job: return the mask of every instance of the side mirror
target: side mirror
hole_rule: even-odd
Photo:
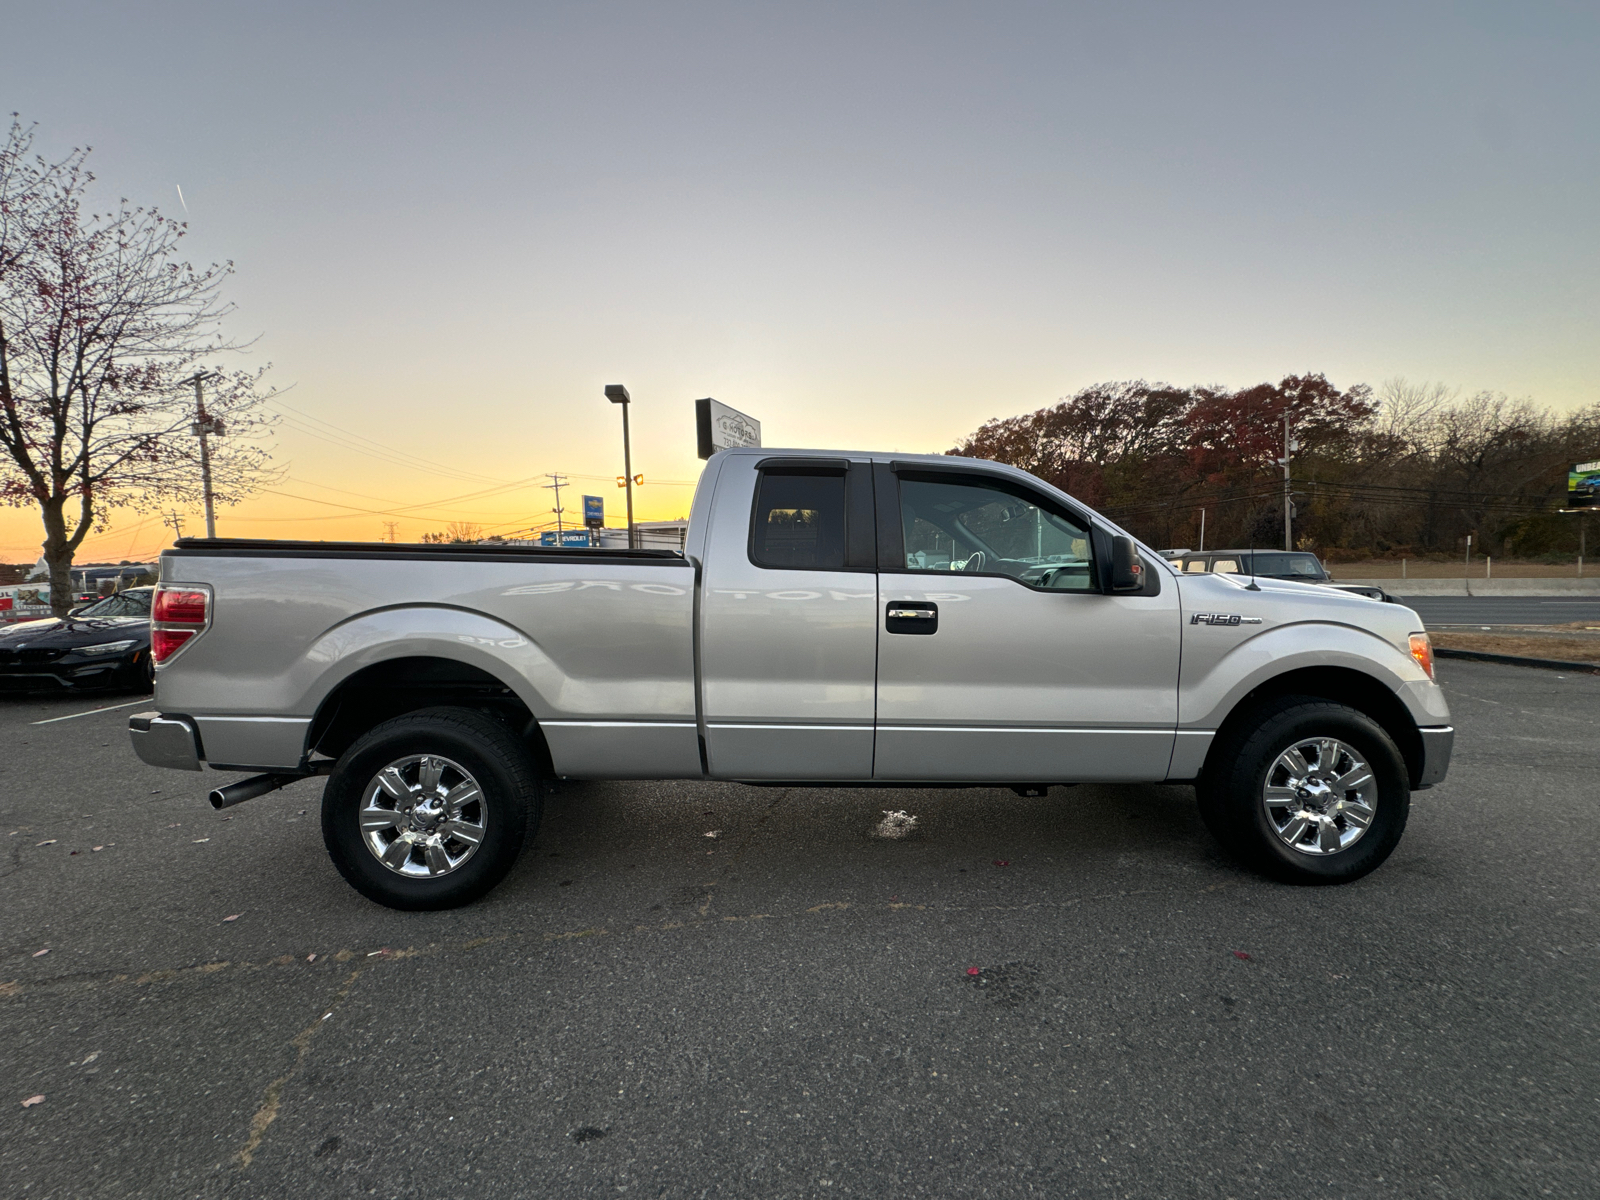
[[[1119,535],[1112,538],[1111,585],[1113,592],[1138,591],[1144,586],[1144,567],[1131,538]]]

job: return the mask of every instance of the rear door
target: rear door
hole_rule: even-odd
[[[1164,779],[1175,737],[1180,634],[1177,589],[1156,565],[1147,565],[1146,594],[1105,594],[1100,574],[1110,539],[1092,530],[1089,518],[1041,491],[1000,473],[881,464],[877,467],[881,610],[878,631],[878,710],[874,777],[881,780],[1020,782]]]
[[[701,594],[700,637],[703,733],[709,771],[714,777],[751,780],[860,781],[872,778],[878,603],[871,464],[846,460],[734,455],[718,478]]]

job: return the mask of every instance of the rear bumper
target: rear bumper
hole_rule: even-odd
[[[1420,790],[1442,781],[1446,776],[1453,751],[1454,729],[1450,726],[1419,728],[1423,750],[1423,758],[1420,772],[1414,787]]]
[[[201,771],[201,756],[199,740],[195,727],[187,718],[164,715],[158,712],[147,712],[133,715],[128,722],[133,747],[141,760],[150,765],[172,769]]]

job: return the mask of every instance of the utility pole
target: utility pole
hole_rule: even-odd
[[[560,544],[563,527],[562,519],[563,509],[560,502],[560,489],[566,485],[567,479],[565,475],[558,473],[546,473],[546,477],[552,479],[552,484],[542,486],[545,490],[554,490],[554,506],[552,510],[556,518],[558,538],[558,544]]]
[[[196,417],[190,431],[198,437],[200,445],[204,508],[207,539],[216,538],[212,478],[208,438],[212,434],[221,435],[224,431],[221,419],[208,417],[204,406],[202,384],[205,379],[217,376],[214,372],[200,372],[184,382],[193,383],[195,391]]]
[[[1291,493],[1291,453],[1300,448],[1299,443],[1291,438],[1290,427],[1290,414],[1286,411],[1283,417],[1284,434],[1283,455],[1278,461],[1283,470],[1283,497],[1284,549],[1288,551],[1293,549],[1292,532],[1292,521],[1293,509]]]
[[[179,514],[174,510],[170,510],[168,516],[163,521],[164,524],[174,529],[176,538],[181,540],[183,536],[182,531],[182,520]]]
[[[383,521],[386,532],[386,541],[392,544],[396,542],[398,521]]]

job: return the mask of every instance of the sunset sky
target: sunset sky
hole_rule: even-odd
[[[188,220],[190,257],[235,261],[233,330],[284,393],[275,454],[288,479],[218,516],[222,535],[377,539],[390,519],[406,541],[460,519],[507,531],[548,520],[544,472],[559,471],[621,513],[619,419],[601,388],[619,381],[631,389],[641,518],[685,516],[697,473],[692,400],[710,394],[761,419],[766,444],[941,451],[986,419],[1042,407],[1092,381],[1129,378],[1236,385],[1321,370],[1341,386],[1399,376],[1504,392],[1566,409],[1600,399],[1600,8],[1592,4],[289,4],[6,3],[0,104],[39,124],[36,147],[50,157],[87,142],[107,204],[122,195]],[[148,558],[171,539],[157,517],[120,512],[78,560]],[[33,510],[0,510],[0,561],[32,561],[42,534]]]

